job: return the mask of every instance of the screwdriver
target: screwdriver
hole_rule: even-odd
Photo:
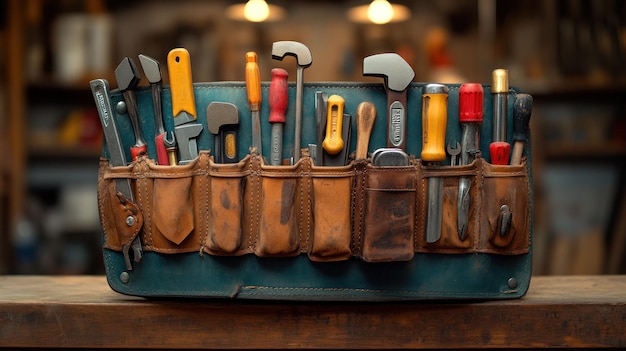
[[[252,147],[256,149],[256,153],[262,156],[262,145],[260,119],[261,96],[260,75],[258,63],[258,55],[254,52],[246,52],[246,65],[245,69],[247,94],[250,107],[252,122]]]
[[[470,164],[480,152],[480,125],[483,120],[483,103],[484,91],[482,85],[477,83],[468,83],[460,85],[459,94],[459,120],[462,129],[461,144],[461,159],[460,164],[465,165]],[[469,213],[471,178],[464,176],[459,179],[459,184],[457,206],[457,229],[460,240],[464,240],[467,236],[467,229]]]
[[[340,95],[330,95],[327,101],[328,109],[326,128],[326,135],[322,145],[323,149],[330,155],[334,155],[340,152],[344,146],[344,142],[342,138],[343,112],[345,101]]]
[[[514,132],[513,136],[514,142],[513,150],[510,165],[517,165],[521,164],[521,161],[524,144],[528,136],[529,121],[531,116],[533,101],[532,96],[528,94],[523,94],[521,93],[516,95],[516,99],[514,103]]]
[[[279,68],[275,68],[270,71],[272,77],[269,89],[269,98],[268,96],[270,110],[269,121],[272,125],[271,132],[271,144],[270,165],[281,165],[282,161],[282,151],[283,125],[285,122],[285,115],[288,104],[288,73],[286,70]]]
[[[422,98],[422,122],[423,134],[421,158],[429,166],[438,166],[440,162],[446,158],[445,145],[445,135],[447,120],[447,108],[448,90],[447,86],[440,84],[429,84],[425,86]],[[428,197],[426,231],[426,242],[433,243],[437,241],[441,236],[442,209],[443,193],[443,179],[440,177],[430,177],[428,180]]]
[[[507,97],[509,88],[508,81],[508,71],[505,69],[495,69],[492,73],[492,83],[491,92],[493,96],[493,140],[490,146],[490,156],[492,164],[501,165],[507,165],[509,161],[510,151],[510,144],[506,141],[507,131],[506,125],[507,121],[507,108],[508,110]]]

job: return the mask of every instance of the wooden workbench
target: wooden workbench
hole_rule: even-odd
[[[375,303],[302,303],[214,300],[149,300],[117,294],[109,288],[104,277],[0,276],[0,347],[15,348],[19,347],[140,349],[173,348],[271,348],[375,348],[517,348],[564,347],[571,348],[626,347],[626,276],[533,277],[528,295],[523,299],[508,301],[467,302]]]

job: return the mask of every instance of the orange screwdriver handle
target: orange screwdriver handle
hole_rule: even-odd
[[[342,136],[343,114],[345,101],[340,95],[332,95],[327,99],[328,109],[326,128],[326,136],[322,144],[323,149],[329,154],[332,155],[339,153],[343,149],[344,143]]]
[[[271,81],[269,89],[269,104],[270,108],[269,121],[271,123],[285,123],[285,116],[288,104],[288,73],[286,70],[279,68],[275,68],[271,70]]]
[[[142,155],[147,154],[147,147],[144,143],[144,145],[138,146],[131,146],[130,149],[131,155],[131,159],[134,161],[136,161],[139,156]]]
[[[428,84],[424,89],[422,100],[422,123],[423,133],[421,159],[427,162],[441,162],[446,158],[445,143],[445,136],[447,121],[447,110],[448,90],[447,86],[440,84]]]
[[[168,54],[167,60],[169,75],[172,100],[172,111],[175,119],[182,112],[186,112],[195,118],[197,117],[193,87],[189,52],[183,48],[176,48],[171,50]]]
[[[260,73],[258,63],[258,55],[254,52],[246,52],[246,64],[245,68],[246,82],[246,86],[248,99],[250,106],[250,111],[259,111],[261,103],[261,88]]]

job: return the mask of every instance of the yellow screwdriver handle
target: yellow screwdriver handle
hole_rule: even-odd
[[[345,101],[340,95],[331,95],[327,101],[328,108],[325,139],[323,140],[322,147],[328,154],[333,155],[339,153],[342,149],[344,145],[344,142],[342,138],[342,131],[343,113]]]
[[[254,52],[247,52],[246,55],[246,67],[245,65],[246,85],[247,93],[251,111],[259,111],[261,103],[261,88],[260,75],[258,63],[258,55]]]
[[[428,84],[424,89],[422,100],[422,123],[423,133],[421,159],[427,162],[439,162],[445,160],[446,156],[445,145],[445,136],[447,121],[447,111],[448,89],[445,85],[439,84]]]
[[[186,112],[196,118],[197,116],[194,97],[193,85],[189,52],[183,48],[175,48],[168,53],[167,60],[169,75],[172,103],[173,116],[176,118],[182,111]]]

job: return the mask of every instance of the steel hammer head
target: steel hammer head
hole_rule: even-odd
[[[281,60],[283,59],[285,55],[291,55],[296,57],[297,62],[298,66],[307,67],[312,64],[312,56],[310,51],[308,47],[303,44],[299,42],[293,41],[278,41],[273,43],[272,48],[272,56],[274,59]]]
[[[237,107],[233,103],[217,102],[211,102],[207,108],[207,121],[208,129],[211,133],[216,135],[219,134],[221,127],[227,125],[235,125],[239,124],[239,115]]]
[[[414,78],[415,74],[410,65],[399,55],[395,53],[383,53],[369,56],[364,58],[363,65],[363,75],[368,76],[378,76],[383,77],[387,88],[394,91],[401,92],[405,90]]]

